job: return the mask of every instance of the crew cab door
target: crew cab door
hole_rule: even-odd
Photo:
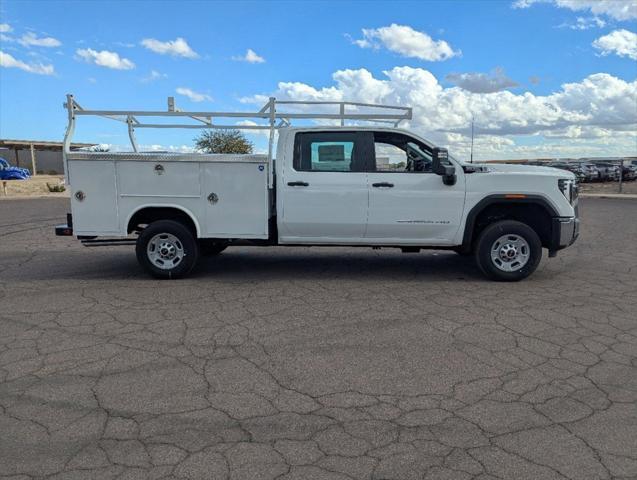
[[[453,185],[445,185],[440,176],[432,172],[432,159],[430,147],[418,140],[401,132],[387,131],[373,132],[373,145],[367,144],[366,151],[369,189],[369,207],[366,237],[370,242],[389,244],[434,245],[451,245],[461,223],[465,198],[465,185],[464,174],[459,166],[456,166],[457,182]]]
[[[364,157],[361,149],[363,138],[360,132],[334,131],[297,132],[295,136],[292,159],[287,159],[277,173],[277,192],[279,239],[282,243],[310,243],[314,244],[347,243],[351,242],[360,243],[364,236],[366,224],[368,201],[367,175],[364,170]]]

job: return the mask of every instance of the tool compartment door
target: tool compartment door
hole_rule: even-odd
[[[202,165],[203,171],[203,183],[202,200],[204,204],[204,216],[203,236],[211,238],[268,238],[269,202],[267,184],[267,165],[263,163],[233,162],[210,162]]]
[[[93,235],[118,234],[118,214],[115,167],[114,161],[78,160],[69,160],[68,167],[72,178],[71,193],[71,205],[73,217],[73,227],[75,235]]]
[[[196,162],[172,161],[167,160],[154,162],[146,161],[120,161],[117,167],[119,182],[119,192],[121,196],[152,197],[197,197],[201,196],[200,185],[200,164]]]

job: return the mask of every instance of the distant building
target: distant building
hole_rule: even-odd
[[[28,168],[32,173],[51,174],[62,174],[64,170],[63,165],[62,153],[63,143],[59,142],[32,140],[18,140],[0,139],[0,156],[6,160],[12,165],[24,168]],[[84,143],[71,143],[71,150],[75,150],[94,146],[96,144]]]

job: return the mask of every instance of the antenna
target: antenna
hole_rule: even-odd
[[[473,159],[474,139],[474,124],[475,118],[473,113],[472,112],[471,129],[471,142],[470,159],[470,163],[473,163]]]

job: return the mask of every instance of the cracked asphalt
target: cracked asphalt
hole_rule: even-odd
[[[193,277],[180,281],[158,281],[147,278],[138,267],[131,247],[85,248],[72,239],[53,237],[52,226],[63,221],[69,200],[0,200],[0,475],[13,478],[98,479],[122,478],[225,479],[586,479],[637,478],[637,200],[581,199],[583,222],[580,240],[553,260],[545,259],[531,279],[512,285],[485,281],[471,262],[450,252],[405,254],[389,250],[338,248],[230,248],[219,257],[205,260]]]

